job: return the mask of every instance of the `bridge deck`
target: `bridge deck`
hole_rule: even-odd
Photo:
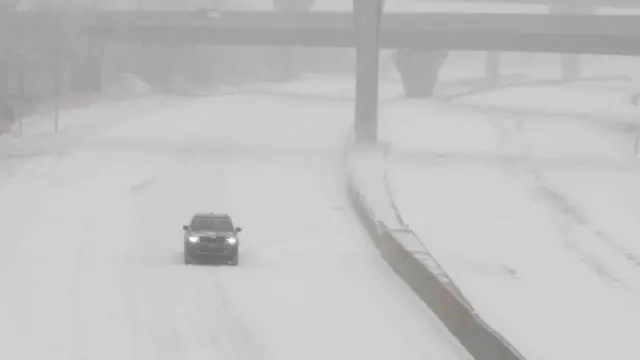
[[[183,45],[196,44],[250,46],[355,47],[355,38],[352,13],[338,12],[287,13],[267,12],[229,11],[220,13],[194,12],[115,12],[69,13],[29,12],[20,13],[13,20],[25,31],[48,31],[47,27],[55,23],[76,28],[85,35],[108,41]],[[418,13],[390,13],[384,15],[381,24],[380,47],[386,48],[481,50],[503,50],[541,52],[587,53],[606,54],[640,54],[640,15],[622,15],[591,16],[585,15],[509,14]]]

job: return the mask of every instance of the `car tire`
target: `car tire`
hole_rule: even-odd
[[[233,258],[228,261],[228,264],[233,266],[237,266],[239,263],[239,257],[237,253]]]

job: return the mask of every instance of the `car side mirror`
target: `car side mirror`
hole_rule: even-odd
[[[236,226],[235,231],[239,233],[240,232],[242,232],[242,228],[241,227],[237,227]]]
[[[183,225],[182,229],[185,231],[189,231],[189,226],[187,225]]]

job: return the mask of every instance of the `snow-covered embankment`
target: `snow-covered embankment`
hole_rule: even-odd
[[[523,356],[505,339],[481,319],[470,304],[463,296],[415,234],[403,222],[387,186],[385,167],[385,155],[380,148],[361,149],[351,148],[345,152],[345,169],[347,190],[352,206],[384,259],[394,270],[433,311],[476,360],[523,360]]]

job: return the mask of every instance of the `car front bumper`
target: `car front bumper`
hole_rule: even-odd
[[[184,250],[187,257],[194,260],[199,259],[233,258],[237,255],[238,251],[238,245],[223,244],[219,244],[215,245],[211,244],[195,243],[193,244],[186,244]]]

